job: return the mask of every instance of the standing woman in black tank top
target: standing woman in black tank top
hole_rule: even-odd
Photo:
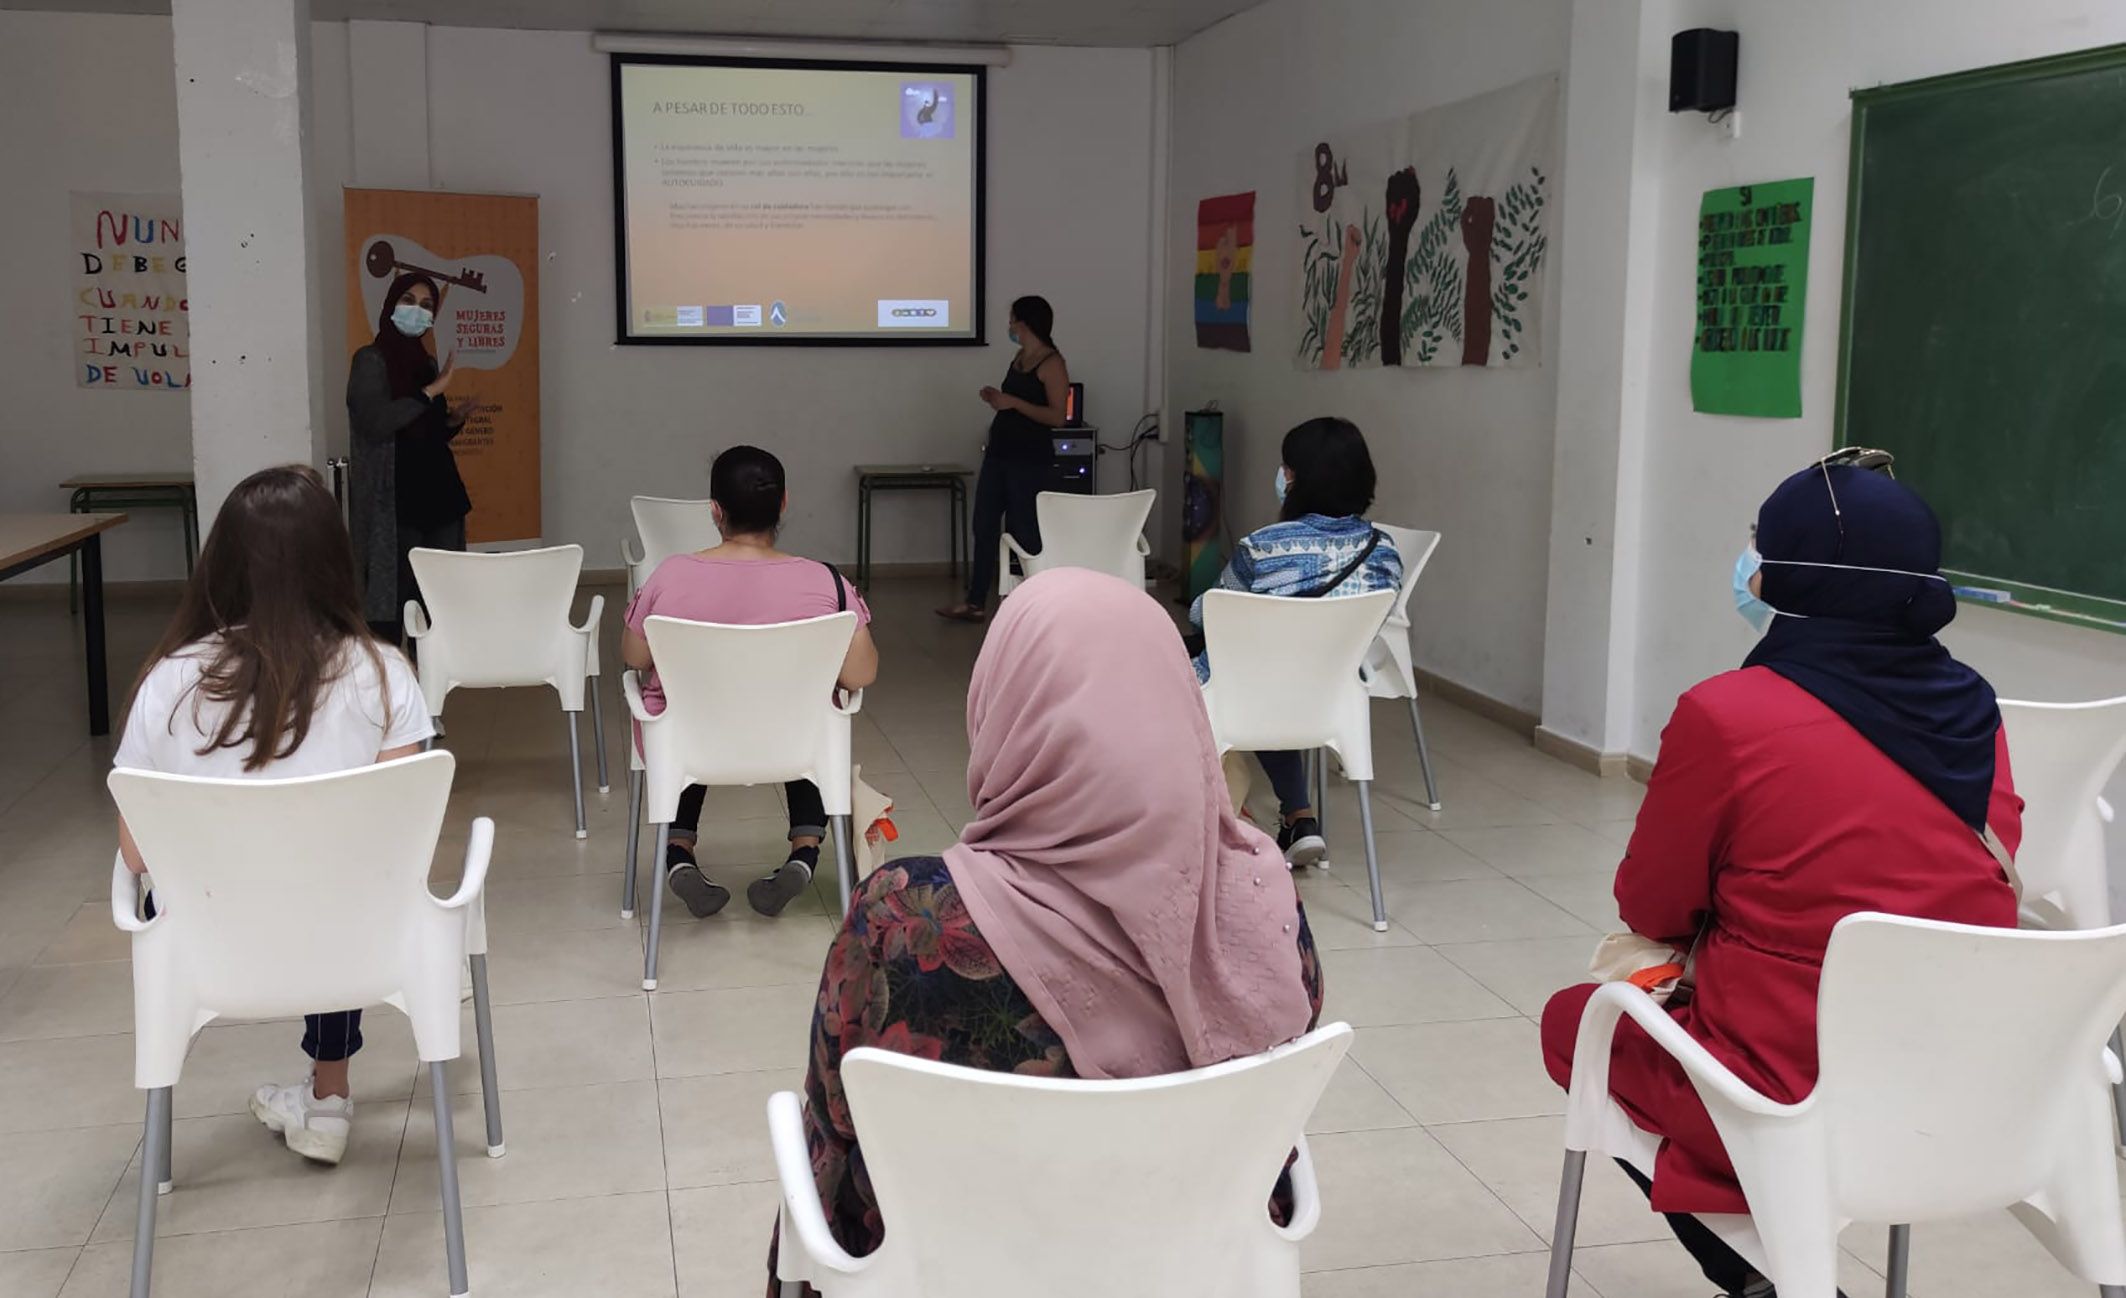
[[[973,505],[971,569],[965,602],[937,610],[941,617],[975,623],[985,619],[988,598],[997,577],[1000,540],[1005,527],[1024,550],[1037,553],[1041,545],[1035,513],[1035,498],[1047,483],[1053,457],[1052,430],[1064,424],[1069,378],[1066,363],[1052,342],[1053,311],[1047,300],[1027,295],[1011,304],[1010,338],[1019,347],[1000,388],[983,388],[979,395],[994,411]]]

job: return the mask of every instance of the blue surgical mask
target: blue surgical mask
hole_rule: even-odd
[[[402,302],[394,308],[391,318],[394,327],[401,333],[409,337],[418,337],[424,334],[432,327],[434,319],[433,312],[414,303]]]
[[[1008,340],[1015,346],[1021,344],[1021,338],[1017,329],[1013,328],[1007,330]]]
[[[1761,635],[1775,617],[1775,610],[1750,590],[1750,582],[1762,567],[1763,558],[1752,544],[1743,550],[1736,561],[1733,578],[1733,589],[1736,610]]]
[[[1289,485],[1285,468],[1281,464],[1275,471],[1273,480],[1276,499],[1280,507],[1284,504],[1288,493]]]

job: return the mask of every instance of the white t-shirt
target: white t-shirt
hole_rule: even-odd
[[[333,773],[374,764],[382,751],[425,741],[435,733],[412,666],[396,648],[378,645],[382,679],[363,648],[348,644],[338,675],[325,686],[304,741],[296,751],[253,772],[243,769],[253,744],[199,752],[210,743],[230,705],[203,698],[194,687],[215,648],[215,637],[187,647],[157,663],[142,683],[128,717],[113,764],[118,767],[215,778],[285,778]]]

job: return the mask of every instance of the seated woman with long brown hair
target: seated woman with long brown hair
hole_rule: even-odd
[[[366,623],[350,542],[336,503],[314,470],[292,464],[255,473],[234,487],[215,519],[175,615],[143,667],[114,762],[118,767],[214,778],[282,778],[326,774],[411,755],[434,733],[417,680],[405,656],[375,639]],[[304,1081],[259,1087],[250,1104],[255,1117],[284,1137],[289,1149],[313,1161],[336,1165],[345,1153],[352,1122],[348,1061],[362,1046],[360,1009],[307,1014],[302,1048],[313,1064]],[[118,824],[121,853],[134,874],[150,871],[122,818]]]

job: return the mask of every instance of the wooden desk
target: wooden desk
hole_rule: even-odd
[[[959,575],[962,544],[972,546],[967,537],[967,481],[976,471],[964,465],[944,464],[856,465],[859,490],[857,580],[859,587],[870,588],[872,495],[880,490],[943,490],[948,493],[949,573]]]
[[[189,577],[199,545],[198,517],[194,474],[187,472],[166,473],[80,474],[58,484],[71,492],[69,510],[75,513],[114,512],[163,507],[180,511],[186,572]],[[78,561],[69,561],[69,611],[78,608]]]
[[[124,513],[87,514],[62,513],[54,514],[0,514],[0,581],[58,559],[79,553],[81,560],[84,612],[85,651],[91,736],[107,735],[110,727],[101,548],[101,533],[128,521]]]

